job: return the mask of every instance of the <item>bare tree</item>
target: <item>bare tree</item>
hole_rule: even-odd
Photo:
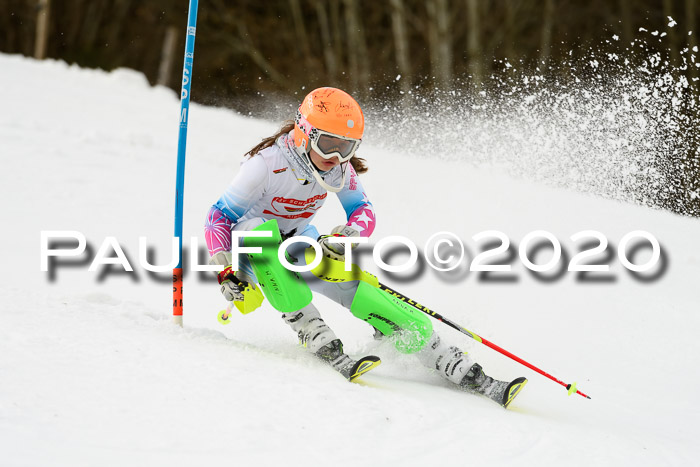
[[[515,60],[515,53],[514,49],[516,33],[516,21],[517,9],[519,5],[519,2],[506,0],[504,3],[505,12],[504,13],[505,20],[504,43],[504,55],[509,62],[513,63]]]
[[[107,43],[116,45],[122,35],[125,25],[128,24],[128,14],[132,4],[132,0],[114,0],[114,11],[111,12],[109,21],[105,26],[107,29]]]
[[[667,34],[669,43],[669,47],[671,55],[670,57],[672,65],[677,65],[680,61],[679,47],[677,41],[676,27],[670,26],[671,22],[669,18],[673,18],[674,15],[673,10],[673,2],[670,0],[663,0],[664,24],[667,24]]]
[[[325,66],[329,80],[331,84],[336,84],[337,70],[339,58],[336,54],[336,49],[331,38],[328,15],[323,0],[315,0],[314,4],[318,18],[321,35]]]
[[[335,55],[336,56],[339,67],[343,60],[342,57],[343,52],[342,43],[343,34],[342,33],[342,24],[340,11],[341,3],[337,1],[332,1],[329,6],[330,8],[331,28],[333,35],[333,46]]]
[[[554,0],[545,0],[544,4],[543,13],[540,46],[539,64],[545,68],[549,61],[551,51],[552,29],[553,19],[555,7]]]
[[[247,55],[253,63],[281,88],[291,92],[295,92],[296,88],[289,79],[282,74],[260,50],[254,43],[248,32],[245,18],[238,12],[234,12],[227,7],[223,0],[212,0],[217,11],[219,17],[227,27],[218,32],[217,36],[220,41],[236,53]]]
[[[172,68],[173,60],[176,53],[177,41],[177,28],[173,26],[169,26],[166,30],[162,48],[161,57],[158,73],[157,82],[158,85],[169,86],[169,84]]]
[[[68,21],[67,31],[65,35],[65,42],[74,46],[77,45],[82,34],[81,33],[83,21],[83,17],[85,16],[89,0],[75,0],[75,2]]]
[[[467,14],[467,52],[469,64],[469,70],[473,80],[476,85],[480,85],[483,81],[483,70],[481,56],[480,34],[479,25],[480,21],[479,14],[479,7],[478,0],[466,0]]]
[[[34,57],[38,59],[43,59],[46,57],[46,53],[48,38],[50,7],[50,0],[39,0],[38,4],[37,23],[35,41]]]
[[[82,27],[80,36],[81,42],[87,49],[92,48],[95,46],[105,11],[108,7],[108,0],[91,0],[88,4]]]
[[[622,32],[622,37],[626,47],[628,47],[634,37],[633,30],[634,27],[632,14],[631,7],[630,3],[635,3],[628,0],[619,0],[620,16],[621,20]]]
[[[444,90],[451,89],[452,85],[452,53],[451,32],[449,28],[449,12],[447,0],[428,0],[426,3],[427,17],[428,21],[427,25],[430,55],[431,70],[438,87]]]
[[[695,5],[696,0],[685,0],[685,15],[687,23],[687,28],[690,33],[687,45],[689,49],[689,55],[693,54],[696,58],[696,63],[689,61],[688,78],[692,80],[698,76],[698,69],[695,63],[700,64],[700,58],[697,52],[694,50],[697,45],[696,34],[697,36],[695,17],[696,12]]]
[[[289,0],[289,3],[295,30],[296,40],[296,46],[292,48],[301,53],[307,70],[309,72],[315,69],[315,65],[312,56],[307,33],[304,19],[303,18],[301,7],[299,0]],[[315,75],[314,73],[307,73],[310,75]]]
[[[344,5],[348,50],[348,54],[350,81],[353,92],[363,94],[367,92],[369,77],[369,62],[367,48],[363,31],[358,11],[358,0],[343,0]]]
[[[398,70],[401,76],[399,83],[400,89],[404,94],[404,98],[410,90],[412,81],[410,58],[409,54],[410,46],[406,29],[406,20],[403,0],[391,0],[392,11],[391,13],[392,27]]]

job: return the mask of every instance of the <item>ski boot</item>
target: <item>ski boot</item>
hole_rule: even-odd
[[[517,378],[510,382],[496,380],[489,376],[485,375],[480,365],[475,362],[471,367],[460,383],[459,386],[467,390],[481,394],[495,401],[506,409],[512,401],[527,383],[527,379],[523,377]]]
[[[283,314],[282,318],[297,333],[300,344],[311,352],[317,357],[328,364],[350,381],[377,366],[381,363],[379,358],[374,356],[366,356],[356,361],[344,353],[342,343],[324,321],[313,304],[311,304],[296,312]]]

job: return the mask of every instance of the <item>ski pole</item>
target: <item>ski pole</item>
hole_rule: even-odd
[[[183,210],[185,164],[189,106],[196,28],[198,0],[190,0],[189,7],[181,92],[180,125],[178,141],[178,151],[176,177],[175,204],[174,229],[174,235],[178,240],[179,247],[178,262],[173,271],[173,323],[183,326],[183,285],[182,252]]]
[[[360,280],[380,289],[443,323],[521,364],[561,385],[567,389],[569,395],[576,393],[588,399],[592,399],[577,389],[575,382],[568,384],[562,381],[506,350],[432,310],[414,301],[402,294],[381,283],[374,275],[362,270],[356,265],[352,263],[350,271],[345,271],[345,262],[326,257],[318,266],[311,271],[316,276],[324,281],[335,282],[343,282]],[[310,248],[306,250],[306,258],[307,264],[311,264],[314,258],[314,250]]]
[[[591,398],[577,389],[575,382],[568,384],[562,381],[506,350],[471,331],[430,309],[429,308],[414,301],[400,293],[377,281],[378,288],[390,294],[396,298],[406,303],[466,335],[475,340],[487,346],[525,366],[565,387],[568,391],[569,395],[576,393],[590,400]]]

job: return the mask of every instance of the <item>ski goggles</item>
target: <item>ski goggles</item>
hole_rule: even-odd
[[[311,148],[315,150],[319,155],[325,159],[330,159],[336,156],[341,163],[346,162],[352,158],[360,144],[362,140],[339,136],[316,129],[310,138]]]

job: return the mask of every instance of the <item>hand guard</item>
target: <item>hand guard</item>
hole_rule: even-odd
[[[319,243],[322,247],[324,256],[327,256],[334,260],[344,261],[345,251],[345,245],[341,243],[331,243],[327,240],[333,237],[359,237],[360,233],[352,227],[345,225],[340,225],[333,228],[330,235],[321,235],[318,239]],[[352,243],[350,247],[355,248],[357,243]]]
[[[248,283],[237,278],[229,265],[222,271],[217,276],[219,284],[221,285],[221,292],[225,299],[232,302],[237,301],[243,301],[244,297],[243,292],[248,285]]]

